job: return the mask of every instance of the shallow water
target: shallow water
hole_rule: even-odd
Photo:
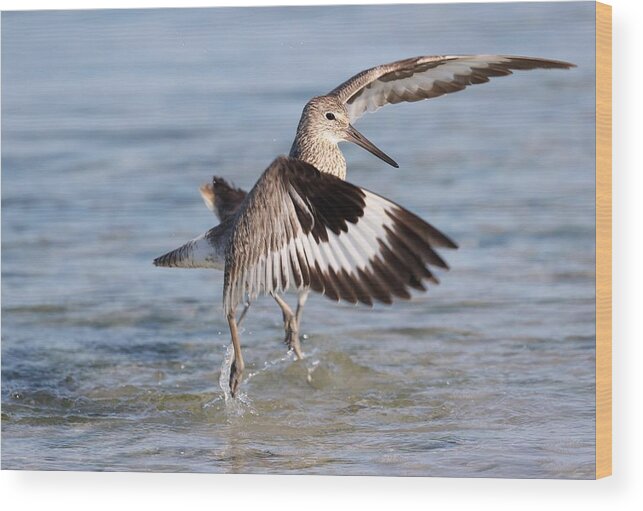
[[[593,3],[462,5],[2,13],[2,469],[105,470],[588,478],[594,473],[594,49]],[[305,360],[294,362],[282,345],[281,315],[269,298],[254,303],[242,329],[247,371],[240,400],[226,402],[218,381],[229,338],[220,305],[222,274],[211,271],[157,269],[150,260],[215,224],[198,195],[198,186],[215,172],[249,188],[274,156],[288,151],[303,103],[365,67],[421,53],[497,53],[558,57],[580,65],[572,72],[538,71],[519,74],[432,101],[386,108],[361,120],[358,128],[401,164],[396,171],[356,147],[346,147],[350,180],[386,195],[428,219],[460,244],[457,252],[443,252],[452,268],[429,293],[390,307],[360,308],[311,297],[303,321]]]

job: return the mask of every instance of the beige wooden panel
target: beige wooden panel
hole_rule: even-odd
[[[596,478],[612,475],[612,321],[611,312],[612,300],[611,283],[612,279],[611,270],[611,224],[612,220],[611,209],[612,193],[611,170],[612,165],[611,102],[611,35],[612,29],[611,6],[596,2],[596,242],[597,246],[596,263]]]

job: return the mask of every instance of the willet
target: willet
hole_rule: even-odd
[[[437,281],[426,266],[431,264],[444,268],[448,267],[433,249],[434,245],[455,248],[453,242],[410,212],[375,194],[341,181],[346,178],[346,163],[338,142],[352,141],[397,168],[396,163],[355,129],[351,124],[368,111],[374,111],[387,104],[422,100],[461,90],[470,85],[484,83],[491,77],[512,74],[512,70],[571,68],[573,64],[560,61],[526,57],[479,55],[475,56],[430,56],[407,59],[369,69],[359,73],[325,95],[311,99],[304,108],[290,153],[290,159],[279,158],[266,171],[249,194],[230,188],[219,178],[215,178],[212,189],[202,188],[202,194],[222,221],[220,225],[178,249],[156,259],[155,265],[179,267],[211,267],[225,270],[224,304],[236,353],[230,383],[232,394],[236,392],[243,368],[235,312],[244,292],[252,299],[262,293],[271,294],[282,308],[288,346],[301,358],[298,333],[302,310],[309,288],[335,299],[371,303],[374,298],[389,304],[391,296],[408,298],[408,287],[423,289],[422,279]],[[280,294],[292,287],[299,291],[298,310],[294,314]]]
[[[244,367],[237,325],[236,308],[246,294],[252,300],[261,294],[279,295],[289,289],[301,291],[311,289],[332,299],[371,305],[376,301],[389,304],[395,298],[409,299],[411,289],[425,290],[424,281],[438,283],[429,266],[447,269],[447,263],[434,251],[436,247],[456,248],[455,243],[426,222],[402,207],[374,193],[346,182],[303,161],[292,157],[279,157],[265,171],[234,215],[229,216],[217,226],[179,248],[154,260],[156,266],[224,269],[223,307],[229,324],[234,350],[234,361],[231,369],[230,388],[232,395],[236,394]]]

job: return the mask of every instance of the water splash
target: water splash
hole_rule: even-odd
[[[220,374],[219,379],[219,386],[223,392],[224,400],[227,403],[232,396],[231,395],[229,386],[231,367],[232,363],[234,359],[234,348],[231,342],[227,347],[221,366]]]
[[[256,415],[259,414],[253,406],[252,401],[246,392],[240,391],[233,399],[230,392],[229,381],[232,363],[234,359],[234,348],[232,344],[228,344],[226,348],[225,354],[222,361],[218,383],[222,393],[204,405],[204,408],[215,407],[222,410],[228,418],[242,417],[247,414]],[[255,376],[270,370],[286,362],[291,362],[295,360],[294,352],[292,350],[273,360],[265,361],[263,367],[255,371],[248,373],[242,382],[242,385],[246,384]]]
[[[223,394],[216,397],[205,405],[205,408],[209,408],[222,402],[223,406],[223,411],[228,418],[241,417],[248,413],[254,415],[258,414],[252,405],[252,402],[245,392],[239,392],[234,399],[230,392],[229,382],[232,363],[234,359],[234,347],[231,342],[226,348],[225,354],[221,366],[219,380],[219,385]]]
[[[313,383],[313,374],[317,368],[317,365],[318,367],[320,361],[317,359],[311,361],[311,364],[307,364],[306,366],[307,374],[306,379],[308,384],[312,385]]]
[[[292,361],[296,360],[294,352],[295,351],[289,350],[286,354],[280,357],[273,360],[269,360],[264,362],[264,366],[256,371],[249,373],[246,380],[249,380],[258,374],[265,372],[278,365],[288,361]]]

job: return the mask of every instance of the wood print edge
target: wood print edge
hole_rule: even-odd
[[[611,262],[612,258],[611,236],[612,210],[612,113],[611,107],[612,93],[612,9],[609,5],[596,2],[596,457],[595,475],[597,479],[612,475],[612,292],[611,288],[612,278]]]

